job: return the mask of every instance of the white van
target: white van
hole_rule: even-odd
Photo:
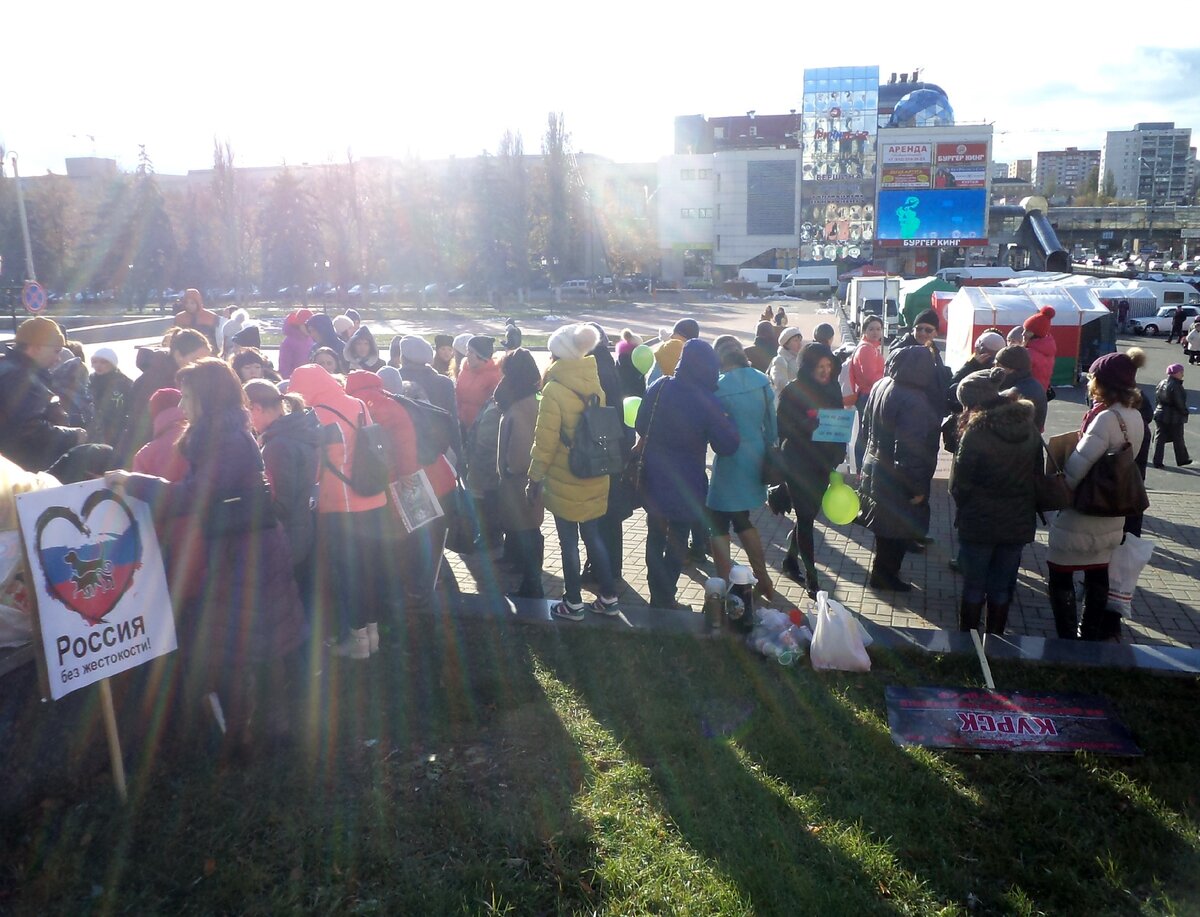
[[[591,282],[588,280],[570,280],[559,284],[558,291],[561,296],[587,296],[591,294]]]
[[[786,272],[781,269],[743,269],[738,270],[738,280],[747,283],[754,283],[763,292],[768,292],[783,281]]]
[[[772,289],[774,293],[785,296],[823,298],[829,296],[837,287],[838,279],[836,265],[820,265],[822,266],[798,267],[787,273],[781,282]]]
[[[1180,281],[1165,281],[1137,280],[1137,285],[1154,293],[1159,308],[1181,305],[1200,305],[1200,291],[1190,284]]]
[[[1010,267],[974,267],[960,266],[958,267],[944,268],[936,272],[937,278],[945,282],[953,283],[960,286],[967,285],[996,285],[1001,280],[1010,279],[1016,276],[1017,272]]]

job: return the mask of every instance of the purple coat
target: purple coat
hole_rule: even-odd
[[[173,589],[181,651],[214,673],[282,656],[299,646],[308,632],[294,577],[286,533],[273,514],[261,454],[249,430],[229,428],[214,434],[213,439],[184,451],[191,468],[184,480],[173,484],[148,475],[132,475],[127,486],[128,494],[151,504],[160,538],[182,538],[185,544],[166,544],[169,550],[186,552],[188,558],[203,559],[203,590],[181,601]],[[187,526],[163,524],[187,516]]]
[[[289,378],[295,368],[308,362],[315,344],[302,327],[285,325],[283,338],[280,344],[279,353],[279,373],[285,379]]]
[[[674,377],[661,377],[650,386],[638,412],[635,428],[644,441],[645,485],[643,494],[647,512],[673,519],[698,521],[704,517],[707,492],[706,459],[709,444],[718,455],[732,455],[741,443],[735,422],[725,412],[715,394],[719,376],[719,362],[710,344],[697,339],[685,343]]]

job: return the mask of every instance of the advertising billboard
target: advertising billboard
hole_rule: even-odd
[[[880,190],[877,221],[876,243],[884,248],[921,247],[985,246],[987,242],[987,219],[988,209],[986,189],[956,189],[947,190]]]
[[[881,142],[879,155],[880,165],[880,187],[900,189],[931,189],[933,185],[933,171],[931,163],[933,154],[933,144],[929,142]]]
[[[935,155],[935,171],[934,188],[962,188],[966,189],[985,188],[987,183],[987,142],[951,142],[937,144]]]
[[[805,69],[800,124],[802,147],[800,247],[802,260],[870,259],[874,228],[874,208],[877,177],[876,156],[876,136],[878,117],[878,66]]]

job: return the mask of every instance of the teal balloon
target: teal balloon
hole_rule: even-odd
[[[849,524],[858,516],[860,509],[860,500],[858,495],[852,488],[845,484],[840,473],[835,471],[830,474],[830,483],[822,499],[822,509],[827,519],[835,525]]]
[[[625,425],[631,428],[635,427],[636,420],[642,401],[641,397],[631,396],[623,399],[623,413]]]
[[[649,372],[654,363],[654,354],[650,347],[644,344],[640,344],[634,349],[631,355],[631,360],[636,369],[644,375]]]

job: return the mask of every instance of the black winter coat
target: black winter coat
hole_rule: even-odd
[[[1153,417],[1156,423],[1160,426],[1166,427],[1185,424],[1188,418],[1187,395],[1182,381],[1174,377],[1168,377],[1158,383],[1155,392],[1155,407]]]
[[[914,347],[926,352],[933,367],[933,373],[923,385],[929,405],[940,419],[948,413],[946,399],[952,376],[951,370],[945,366],[940,353],[936,346],[927,346],[919,343],[911,332],[891,345],[891,354],[895,354],[900,350]]]
[[[862,435],[867,437],[867,453],[863,464],[861,485],[862,515],[869,528],[881,537],[896,539],[915,539],[927,532],[930,518],[929,499],[930,484],[935,470],[941,417],[933,409],[928,395],[935,383],[935,366],[926,348],[909,346],[893,353],[888,360],[887,375],[873,387],[864,410]],[[909,502],[918,495],[927,498],[918,505]]]
[[[48,384],[48,376],[22,351],[12,348],[0,354],[0,453],[27,471],[44,471],[69,450],[79,443],[82,430],[62,425],[65,416]]]
[[[153,438],[153,419],[150,414],[149,401],[154,392],[162,388],[174,388],[177,369],[174,359],[168,351],[147,349],[138,355],[138,365],[142,373],[133,383],[127,402],[127,424],[114,450],[113,465],[117,468],[129,469],[138,450]]]
[[[262,453],[276,516],[283,524],[289,543],[293,565],[298,566],[309,561],[314,541],[315,490],[320,465],[321,425],[311,408],[302,412],[286,414],[279,418],[262,433]]]
[[[103,375],[93,373],[90,378],[89,385],[95,408],[94,418],[88,429],[90,442],[115,446],[124,430],[127,421],[129,399],[134,383],[119,370],[115,370]]]
[[[957,506],[956,523],[961,541],[988,544],[1025,544],[1033,541],[1036,533],[1035,475],[1042,470],[1040,436],[1034,424],[1035,409],[1028,401],[1020,400],[1005,403],[971,415],[964,428],[952,467],[950,492]]]
[[[808,412],[824,409],[842,409],[843,401],[840,386],[835,375],[826,385],[818,385],[802,368],[799,377],[781,391],[777,412],[778,426],[790,494],[798,515],[815,515],[829,482],[829,473],[846,457],[845,443],[812,442],[812,435],[818,425],[817,416],[810,416]]]

